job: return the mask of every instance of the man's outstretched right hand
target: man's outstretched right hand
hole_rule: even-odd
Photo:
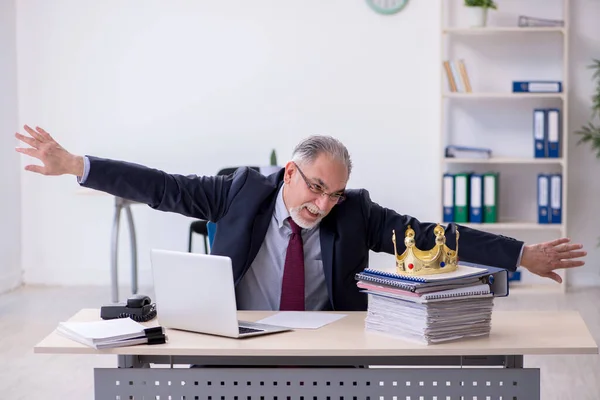
[[[77,176],[82,176],[84,171],[84,162],[83,157],[74,155],[70,153],[61,146],[52,138],[50,134],[40,127],[36,127],[35,130],[26,125],[23,128],[28,132],[30,136],[23,135],[19,133],[14,134],[16,138],[32,147],[17,147],[16,151],[38,159],[43,162],[43,166],[37,165],[26,165],[25,170],[42,174],[43,175],[56,175],[71,174]]]

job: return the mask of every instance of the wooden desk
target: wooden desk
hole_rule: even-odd
[[[35,353],[108,354],[118,355],[118,368],[95,369],[95,399],[140,398],[144,396],[172,396],[176,398],[214,400],[222,399],[257,400],[294,398],[315,399],[378,399],[382,396],[391,399],[448,398],[467,398],[540,399],[540,369],[523,367],[523,357],[527,355],[598,354],[598,347],[578,312],[495,312],[493,316],[491,337],[465,340],[430,346],[415,344],[381,334],[364,331],[365,312],[351,312],[344,318],[317,330],[301,330],[243,339],[232,339],[167,329],[169,342],[163,345],[126,347],[98,351],[67,339],[53,332],[33,348]],[[85,309],[75,315],[71,321],[89,321],[99,319],[99,310]],[[204,368],[147,368],[152,364],[197,364],[215,366]],[[239,312],[239,318],[252,321],[273,314],[269,312]],[[347,368],[358,365],[372,367],[366,368]],[[157,321],[150,321],[147,326],[157,325]],[[298,367],[277,368],[281,365]],[[223,368],[218,365],[238,367]]]

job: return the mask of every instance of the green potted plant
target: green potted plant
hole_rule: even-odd
[[[595,82],[595,92],[592,97],[592,111],[590,121],[574,133],[580,136],[578,144],[589,143],[597,158],[600,159],[600,126],[595,124],[594,121],[600,117],[600,60],[594,59],[592,64],[587,67],[594,70],[592,78]]]
[[[488,10],[491,9],[497,10],[497,5],[494,0],[465,0],[464,3],[465,6],[469,12],[470,23],[468,24],[472,27],[483,27],[487,26]]]
[[[270,175],[270,174],[278,172],[281,168],[282,167],[278,166],[277,159],[276,150],[274,149],[273,148],[270,154],[270,158],[269,165],[263,166],[260,167],[261,171],[264,175]]]

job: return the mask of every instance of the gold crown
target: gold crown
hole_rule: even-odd
[[[396,268],[398,274],[414,276],[446,273],[454,271],[458,268],[458,247],[459,233],[457,228],[456,233],[456,250],[450,249],[445,243],[446,240],[444,228],[438,224],[434,229],[435,239],[435,246],[430,250],[420,250],[415,245],[415,232],[409,225],[405,233],[405,242],[406,249],[403,254],[397,255],[395,230],[393,230],[392,240],[394,244],[394,252],[396,260]]]

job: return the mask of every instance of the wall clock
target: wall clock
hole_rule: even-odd
[[[378,13],[388,15],[394,14],[400,11],[405,7],[409,0],[366,0],[367,4],[375,11]]]

